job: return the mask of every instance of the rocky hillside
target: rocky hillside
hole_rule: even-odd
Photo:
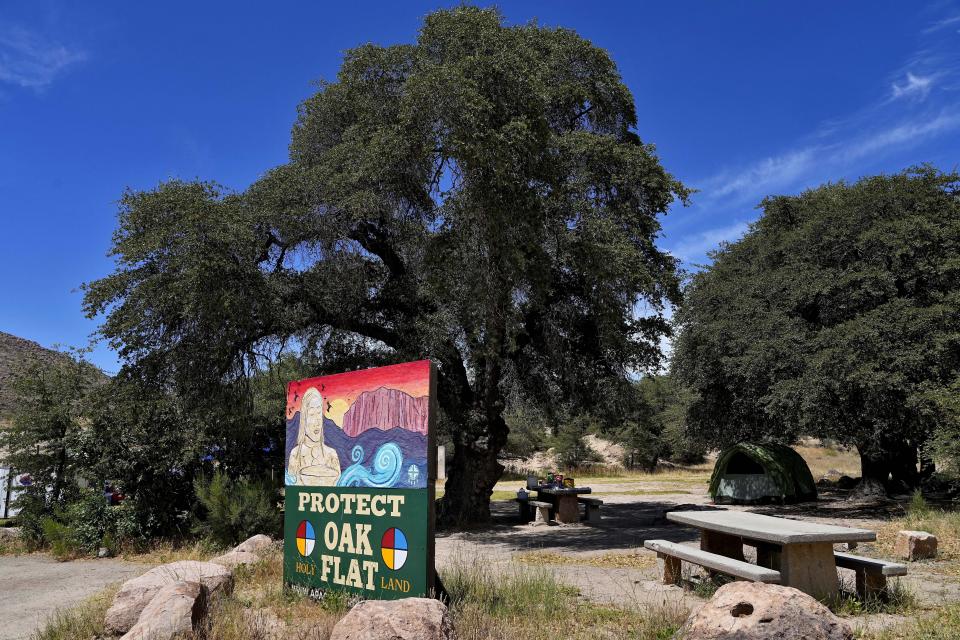
[[[12,385],[14,374],[34,362],[53,362],[65,356],[57,352],[43,347],[36,343],[4,332],[0,332],[0,423],[6,422],[11,418],[15,407],[16,398]]]
[[[429,400],[427,396],[415,398],[399,390],[382,387],[375,390],[361,393],[344,415],[342,429],[349,436],[354,437],[371,428],[386,430],[397,427],[424,434],[427,432],[427,423]]]

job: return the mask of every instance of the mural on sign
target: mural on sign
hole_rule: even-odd
[[[286,484],[292,486],[327,486],[393,488],[425,488],[427,483],[429,393],[428,380],[417,367],[399,365],[292,383],[288,391],[286,471]]]
[[[434,587],[433,504],[436,451],[432,427],[435,380],[434,366],[427,360],[290,382],[287,396],[285,470],[285,527],[284,581],[297,591],[317,597],[332,587],[368,597],[391,598],[429,595]]]

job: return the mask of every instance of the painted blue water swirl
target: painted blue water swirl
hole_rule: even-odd
[[[373,458],[372,470],[363,466],[364,453],[363,448],[359,445],[354,446],[351,452],[351,460],[355,462],[342,472],[337,481],[337,486],[341,486],[385,488],[394,486],[401,475],[403,460],[403,455],[401,450],[396,444],[388,442],[380,446]]]

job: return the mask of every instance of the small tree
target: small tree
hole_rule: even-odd
[[[63,507],[77,493],[77,478],[82,469],[80,445],[89,422],[85,416],[88,395],[102,374],[86,361],[82,351],[72,351],[47,362],[33,363],[16,373],[13,384],[18,399],[11,428],[0,431],[0,450],[4,450],[6,460],[13,470],[31,475],[32,483],[17,500],[30,535],[37,539],[41,537],[39,519]]]

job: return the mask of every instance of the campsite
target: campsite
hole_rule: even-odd
[[[163,5],[11,1],[0,12],[0,215],[5,243],[0,265],[0,640],[898,640],[953,640],[960,632],[960,138],[959,0],[920,2],[575,3],[507,0],[502,6],[453,1],[256,4],[170,2]]]

